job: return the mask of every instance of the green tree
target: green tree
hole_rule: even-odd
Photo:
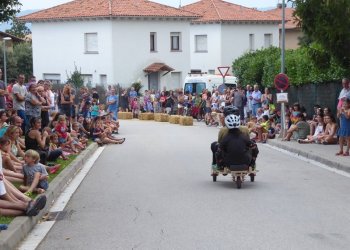
[[[79,71],[78,69],[76,65],[75,64],[75,68],[73,72],[69,75],[67,72],[67,81],[71,83],[74,87],[77,90],[82,87],[84,86],[84,80],[81,73],[81,68]]]
[[[31,34],[31,32],[29,28],[24,24],[26,23],[20,22],[17,18],[13,18],[12,20],[12,24],[11,28],[5,31],[5,32],[13,35],[20,38],[25,38],[26,35]]]
[[[16,14],[20,12],[20,8],[22,5],[19,0],[1,0],[0,3],[0,23],[3,22],[7,22],[11,20]]]
[[[17,78],[18,74],[21,73],[25,74],[27,80],[29,76],[33,74],[32,47],[30,43],[18,43],[20,44],[15,44],[12,51],[8,50],[6,54],[7,58],[7,79],[9,80],[13,78]],[[0,49],[0,55],[1,53],[0,60],[0,67],[3,68],[3,48],[1,44]]]
[[[325,68],[330,66],[331,57],[343,68],[348,69],[350,74],[350,21],[349,17],[350,11],[350,0],[339,0],[335,1],[325,0],[293,0],[293,2],[296,7],[295,15],[298,19],[303,31],[306,35],[312,41],[309,53],[314,62],[321,68]]]

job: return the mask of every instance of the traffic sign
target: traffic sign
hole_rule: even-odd
[[[277,75],[276,76],[274,80],[274,82],[276,89],[277,89],[281,91],[285,91],[289,86],[289,79],[287,75],[282,73],[281,73]]]
[[[224,79],[227,74],[230,68],[229,66],[221,66],[223,67],[219,67],[217,68],[220,73],[221,74]]]

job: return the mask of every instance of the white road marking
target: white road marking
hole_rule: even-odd
[[[314,160],[307,158],[296,153],[291,152],[284,149],[278,148],[278,147],[266,144],[263,145],[265,146],[283,153],[301,160],[314,165],[331,172],[334,173],[350,178],[350,173],[334,168],[332,168],[324,164]]]
[[[77,175],[76,175],[64,190],[52,206],[49,211],[52,212],[58,212],[63,211],[72,196],[81,183],[92,167],[94,163],[103,151],[105,147],[99,147],[95,152],[84,165]],[[24,241],[23,241],[18,249],[21,250],[35,250],[37,247],[47,234],[55,223],[55,221],[46,221],[36,225]]]

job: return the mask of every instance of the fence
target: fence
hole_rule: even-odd
[[[287,89],[289,100],[289,104],[292,104],[296,102],[300,103],[304,107],[306,108],[307,114],[311,116],[313,113],[313,107],[316,103],[322,107],[329,107],[334,115],[336,114],[336,108],[338,101],[338,97],[342,87],[341,81],[336,82],[332,82],[319,84],[310,84],[299,86],[292,86]],[[276,89],[272,92],[276,93]]]

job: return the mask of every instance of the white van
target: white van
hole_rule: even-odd
[[[214,88],[218,88],[219,92],[222,93],[226,88],[230,87],[234,88],[237,87],[237,78],[234,76],[226,76],[225,79],[225,84],[223,84],[223,77],[220,75],[198,74],[189,74],[185,79],[183,86],[184,91],[187,92],[187,91],[193,94],[193,93],[200,94],[202,93],[203,89],[207,89],[211,92]]]

